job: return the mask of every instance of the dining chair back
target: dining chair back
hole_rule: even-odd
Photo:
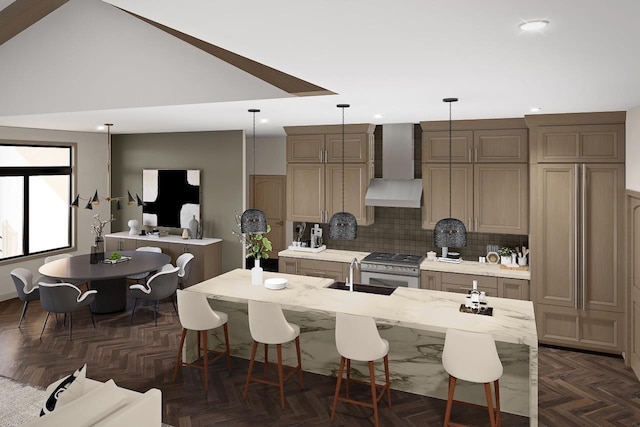
[[[191,269],[193,259],[195,258],[193,254],[185,252],[176,259],[176,265],[179,269],[178,278],[178,282],[180,289],[183,289],[188,280]]]
[[[30,270],[23,268],[15,268],[10,273],[12,279],[20,300],[24,302],[23,309],[20,318],[18,327],[20,328],[28,307],[30,301],[38,300],[40,298],[38,286],[33,280],[33,275]]]
[[[40,336],[41,340],[50,313],[60,313],[69,314],[69,339],[72,340],[72,313],[79,310],[84,307],[89,307],[90,304],[94,302],[97,292],[96,290],[90,290],[83,293],[78,287],[70,283],[50,283],[40,282],[39,285],[41,305],[47,312]],[[95,329],[95,322],[91,311],[89,308],[93,325]]]
[[[130,290],[135,299],[130,321],[132,324],[135,309],[138,299],[151,300],[155,302],[154,307],[154,322],[157,327],[157,313],[159,301],[174,295],[178,286],[178,274],[179,268],[167,263],[156,273],[149,278],[145,284],[135,284],[130,286]],[[174,300],[172,301],[176,313],[178,313]]]
[[[139,284],[142,279],[146,279],[151,273],[152,272],[145,272],[136,274],[128,276],[126,278],[137,282]],[[142,246],[144,247],[138,247],[135,251],[145,252],[162,253],[162,251],[160,247],[147,246]]]

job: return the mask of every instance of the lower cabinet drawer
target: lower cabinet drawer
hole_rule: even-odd
[[[485,276],[476,276],[464,274],[452,273],[442,273],[441,282],[442,291],[450,292],[467,293],[472,289],[473,284],[473,280],[477,280],[478,284],[478,290],[485,292],[487,296],[497,296],[498,292],[497,278]]]
[[[539,342],[582,349],[615,353],[621,353],[623,349],[623,330],[624,314],[593,310],[584,310],[540,304],[535,305],[535,311]]]

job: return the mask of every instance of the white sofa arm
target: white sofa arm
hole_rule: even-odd
[[[155,388],[149,390],[133,401],[113,412],[110,416],[95,424],[95,427],[120,427],[125,426],[148,427],[159,427],[162,423],[162,394],[160,390]]]

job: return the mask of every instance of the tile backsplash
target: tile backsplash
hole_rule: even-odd
[[[370,252],[377,251],[383,252],[417,254],[423,255],[432,250],[440,254],[440,250],[433,245],[433,231],[421,229],[421,209],[382,207],[375,207],[375,223],[368,226],[358,226],[358,235],[356,240],[330,240],[325,237],[324,242],[328,248],[334,249]],[[486,256],[486,246],[490,244],[514,248],[524,245],[528,247],[528,236],[469,232],[467,236],[467,247],[458,249],[463,259],[477,261],[479,256]],[[310,230],[314,225],[309,222],[302,240],[310,240]],[[323,230],[323,236],[328,236],[328,224],[319,224]],[[299,223],[293,223],[294,230]]]

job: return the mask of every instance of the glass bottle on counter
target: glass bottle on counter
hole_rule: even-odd
[[[470,291],[470,295],[471,303],[477,308],[480,301],[480,293],[477,286],[478,285],[477,280],[473,280],[472,285],[472,290]]]

